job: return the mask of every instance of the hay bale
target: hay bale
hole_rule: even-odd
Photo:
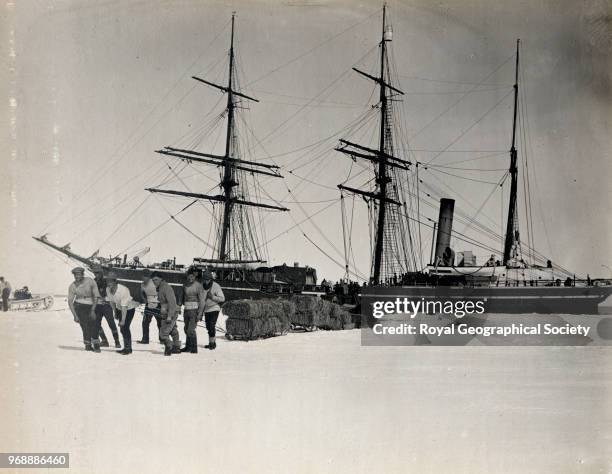
[[[295,313],[295,305],[284,300],[280,299],[262,299],[260,300],[238,300],[226,303],[223,309],[228,318],[226,322],[226,331],[228,335],[245,339],[256,339],[262,337],[269,337],[279,335],[285,333],[289,330],[291,323],[289,315]]]
[[[332,308],[331,315],[330,313],[331,318],[339,320],[342,327],[349,324],[352,324],[352,316],[345,308],[338,304],[334,304]]]
[[[296,312],[300,312],[319,311],[324,301],[317,296],[303,295],[295,295],[290,299],[296,304]]]
[[[236,336],[247,339],[255,339],[264,335],[264,320],[255,318],[247,319],[228,318],[226,321],[226,334],[233,336]]]
[[[331,316],[334,308],[335,304],[330,302],[326,300],[321,300],[319,311],[319,315],[318,319],[317,326],[322,329],[335,329],[336,325]]]
[[[305,295],[294,295],[291,299],[295,306],[295,313],[290,316],[291,322],[295,325],[303,326],[305,327],[318,326],[321,320],[321,310],[323,306],[323,300],[317,297]]]
[[[224,304],[223,309],[224,314],[228,316],[228,318],[239,319],[259,319],[265,316],[265,307],[261,300],[238,300],[230,301]]]
[[[338,330],[346,328],[353,328],[352,322],[352,318],[349,312],[339,305],[334,303],[328,303],[325,307],[328,314],[328,319],[322,319],[320,327],[323,329],[334,330]]]
[[[265,336],[275,336],[280,335],[285,333],[289,330],[290,326],[288,319],[282,320],[284,319],[274,316],[268,319],[264,320],[264,330]]]
[[[305,313],[298,312],[291,318],[291,323],[298,326],[309,327],[317,325],[318,319],[317,314],[313,312]]]
[[[339,314],[343,329],[354,329],[355,325],[354,325],[352,316],[349,311],[348,312],[345,308],[339,307]]]
[[[278,318],[286,324],[290,325],[291,320],[291,316],[295,311],[295,305],[287,300],[282,298],[278,298],[273,300],[265,300],[265,306],[264,311],[267,318],[275,317]]]
[[[282,310],[282,314],[290,321],[293,315],[295,314],[296,310],[296,306],[295,302],[285,298],[280,298],[276,300],[279,305],[281,306]]]
[[[337,330],[354,327],[351,314],[338,304],[332,303],[317,297],[304,295],[295,295],[290,300],[281,298],[273,299],[249,300],[238,300],[229,302],[224,305],[224,312],[228,317],[226,324],[226,330],[229,335],[247,339],[256,339],[262,337],[270,337],[286,333],[292,324],[308,328],[316,327],[328,330]]]

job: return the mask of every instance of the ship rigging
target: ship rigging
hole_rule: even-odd
[[[174,222],[207,247],[207,255],[193,259],[196,265],[217,268],[222,276],[242,281],[244,291],[261,292],[263,282],[270,285],[287,283],[267,267],[267,244],[291,233],[299,234],[305,244],[343,270],[345,280],[354,279],[371,285],[434,284],[454,278],[479,284],[516,284],[538,279],[553,281],[574,275],[534,248],[529,169],[536,170],[526,162],[527,140],[518,141],[520,130],[527,131],[524,92],[519,87],[519,41],[515,52],[480,80],[465,82],[399,75],[391,48],[393,34],[386,6],[251,82],[248,90],[240,87],[235,50],[235,15],[231,19],[230,43],[226,83],[222,84],[206,76],[194,75],[191,79],[226,94],[225,111],[200,128],[190,144],[167,146],[158,151],[171,178],[182,182],[187,190],[169,189],[167,176],[155,187],[146,187],[149,195],[188,198],[192,201],[176,212],[166,211],[170,217],[121,252],[105,258],[97,250],[88,258],[80,257],[69,248],[53,244],[45,237],[36,237],[41,243],[83,263],[96,262],[137,271],[140,262],[127,261],[127,251],[169,222]],[[251,85],[317,51],[381,12],[382,16],[381,40],[315,96],[304,97],[255,89]],[[268,153],[262,143],[287,131],[290,125],[318,108],[360,108],[359,103],[334,96],[335,89],[344,83],[348,72],[375,84],[364,111],[326,138],[279,153]],[[467,98],[480,93],[492,95],[495,102],[444,146],[421,148],[411,146],[416,137]],[[455,149],[455,145],[512,96],[514,100],[509,168],[495,163],[509,152],[489,147],[482,149]],[[252,130],[239,118],[241,110],[258,101],[259,93],[286,101],[273,104],[299,108],[274,127],[262,140],[257,139],[247,150],[261,149],[262,158],[244,157],[239,125],[252,135]],[[444,85],[461,84],[459,89],[439,92],[460,97],[408,136],[406,115],[413,113],[405,103],[407,97],[431,94],[402,88],[397,76]],[[182,169],[206,165],[218,168],[220,177],[210,191],[191,190],[180,176]],[[208,238],[179,221],[178,216],[195,205],[207,202],[212,236]],[[197,150],[204,133],[222,120],[226,121],[223,152],[217,153]],[[485,200],[476,206],[448,183],[458,181],[471,187],[486,185],[492,187]],[[291,225],[270,237],[265,236],[266,218],[259,211],[277,211],[291,218]],[[495,260],[477,266],[470,250],[462,253],[462,258],[455,260],[451,242],[485,251]],[[510,182],[505,218],[493,220],[485,209],[497,194],[503,203],[508,177]],[[357,196],[366,202],[370,244],[369,253],[357,249],[354,236],[366,234]],[[464,225],[461,232],[451,225],[442,228],[440,201],[451,196],[460,199],[445,220]],[[522,171],[526,237],[524,242],[519,233],[519,167]],[[515,60],[514,85],[492,82],[502,67]],[[331,234],[330,212],[333,208],[340,215],[342,250]],[[286,196],[278,200],[270,195],[267,182],[278,181],[286,190]],[[429,246],[425,242],[427,228],[433,228],[432,255],[427,265]],[[376,53],[376,67],[368,69],[361,64],[372,52]],[[466,158],[440,163],[437,158],[462,153]],[[164,266],[179,273],[182,267],[171,259]],[[346,160],[338,159],[338,152],[351,158],[349,170],[344,174]],[[292,216],[285,204],[304,214],[300,218]],[[316,284],[316,274],[311,273],[308,283]],[[483,159],[492,164],[490,168],[479,166]],[[369,271],[360,268],[367,256]],[[116,230],[101,243],[106,244],[116,234]],[[519,159],[518,147],[523,146],[523,160]],[[325,219],[327,227],[323,230],[318,221]],[[174,159],[184,166],[170,166]],[[124,278],[138,280],[136,273]],[[244,272],[259,269],[261,274]],[[274,275],[266,279],[264,272]],[[440,213],[438,220],[431,213]]]

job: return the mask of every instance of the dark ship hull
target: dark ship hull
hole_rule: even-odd
[[[270,271],[269,267],[261,267],[261,269],[249,270],[241,272],[245,278],[241,279],[228,279],[222,278],[216,279],[224,293],[226,301],[241,299],[253,299],[285,297],[295,294],[309,294],[317,296],[324,294],[320,287],[313,284],[302,283],[298,282],[292,283],[274,281],[271,277],[276,274]],[[111,270],[117,274],[119,282],[129,288],[133,297],[141,300],[141,285],[143,278],[143,272],[146,267],[131,267],[125,266],[103,265],[105,273]],[[172,287],[179,303],[183,301],[183,286],[186,282],[186,274],[184,269],[147,268],[151,271],[159,272]]]
[[[215,272],[217,276],[217,281],[223,290],[226,300],[270,298],[288,296],[295,294],[307,294],[315,296],[321,296],[325,294],[324,288],[316,284],[317,277],[315,269],[308,266],[304,267],[283,265],[270,267],[264,265],[260,266],[246,265],[218,265],[202,262],[196,259],[194,264],[196,268],[202,269],[206,268]],[[183,302],[183,286],[186,281],[186,268],[182,265],[175,265],[171,259],[165,263],[147,267],[141,265],[101,262],[86,258],[71,251],[67,246],[61,247],[50,242],[46,237],[32,237],[40,243],[57,251],[80,263],[89,270],[95,265],[101,265],[105,273],[112,271],[117,274],[119,282],[128,287],[133,298],[141,302],[141,285],[145,269],[151,272],[159,272],[174,290],[178,302]]]

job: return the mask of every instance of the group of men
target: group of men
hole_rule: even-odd
[[[157,323],[160,341],[165,347],[164,356],[185,352],[198,353],[196,328],[198,322],[204,319],[210,342],[204,348],[211,350],[216,349],[216,324],[220,310],[220,306],[225,300],[222,289],[213,279],[212,273],[207,270],[203,271],[201,284],[197,279],[199,270],[191,267],[187,273],[187,281],[183,288],[183,314],[186,343],[182,349],[177,324],[181,305],[177,303],[176,296],[171,286],[159,272],[144,269],[142,273],[142,281],[139,298],[145,304],[142,325],[142,339],[136,342],[140,344],[149,344],[150,324],[154,318]],[[69,288],[68,302],[75,321],[81,328],[86,351],[101,352],[101,347],[110,347],[102,326],[102,319],[106,320],[114,339],[115,347],[120,349],[119,331],[123,338],[123,349],[116,351],[124,356],[132,353],[132,342],[130,326],[139,303],[132,296],[128,288],[118,282],[117,275],[112,271],[105,275],[101,266],[93,266],[94,279],[86,277],[84,268],[78,266],[72,270],[74,281]],[[115,319],[120,323],[118,330]]]

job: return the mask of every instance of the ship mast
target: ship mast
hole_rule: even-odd
[[[520,39],[517,39],[515,74],[514,95],[513,126],[512,131],[512,140],[510,152],[510,166],[509,171],[511,178],[511,183],[506,231],[504,249],[503,264],[508,265],[508,262],[516,256],[516,250],[519,243],[519,234],[516,204],[517,200],[517,182],[518,178],[517,157],[517,151],[515,146],[516,140],[517,111],[518,105],[518,89],[519,67],[519,51]]]
[[[233,87],[234,53],[234,31],[235,13],[232,13],[231,26],[231,38],[229,54],[229,70],[227,106],[228,113],[226,139],[223,181],[221,183],[224,193],[223,217],[221,227],[221,238],[218,259],[225,262],[227,255],[226,251],[228,240],[230,236],[230,227],[232,207],[232,201],[233,188],[238,184],[234,178],[233,168],[228,158],[230,158],[234,135],[234,111],[235,105],[233,99]]]
[[[195,80],[217,89],[227,94],[227,122],[225,150],[223,155],[199,152],[169,146],[157,151],[157,153],[185,160],[189,162],[196,162],[214,165],[223,169],[220,187],[224,194],[216,195],[209,195],[197,193],[153,188],[146,188],[149,192],[182,196],[222,203],[223,210],[217,235],[219,236],[217,259],[208,261],[213,262],[246,262],[261,260],[252,260],[232,259],[231,253],[236,254],[236,249],[231,248],[231,241],[241,242],[240,235],[232,235],[233,214],[236,206],[245,206],[261,208],[271,210],[288,211],[288,208],[250,201],[234,191],[240,185],[240,181],[246,182],[247,173],[254,175],[258,174],[278,178],[283,178],[278,172],[278,166],[237,158],[235,114],[236,104],[239,98],[257,102],[258,100],[240,92],[235,89],[235,63],[234,46],[235,12],[231,19],[231,36],[229,54],[229,76],[227,86],[218,85],[198,77],[192,76]],[[237,225],[236,232],[240,233],[244,225]]]
[[[378,167],[378,182],[380,194],[384,198],[387,194],[386,190],[389,180],[387,177],[387,169],[385,153],[387,120],[387,101],[386,90],[384,80],[385,76],[386,50],[385,27],[386,29],[386,5],[384,5],[383,10],[382,31],[380,47],[381,48],[380,65],[380,111],[381,109],[380,124],[379,153],[380,160]],[[379,208],[375,246],[373,277],[374,282],[379,283],[383,249],[386,208],[385,202],[381,202]]]
[[[380,133],[378,149],[373,149],[344,140],[340,140],[341,144],[336,150],[349,155],[354,159],[359,158],[369,160],[377,165],[376,181],[377,187],[376,192],[371,192],[342,185],[338,185],[338,189],[363,196],[378,202],[378,213],[376,221],[376,228],[375,245],[371,276],[371,283],[380,284],[383,280],[383,264],[385,260],[385,239],[389,233],[387,214],[387,205],[401,206],[401,202],[389,194],[389,186],[392,181],[389,171],[390,168],[409,169],[410,162],[395,157],[390,153],[389,107],[390,93],[405,94],[390,84],[387,79],[388,73],[387,42],[391,40],[391,32],[387,30],[386,17],[386,3],[383,7],[382,36],[380,44],[380,77],[376,77],[354,68],[353,70],[378,84],[379,88],[380,114]]]

